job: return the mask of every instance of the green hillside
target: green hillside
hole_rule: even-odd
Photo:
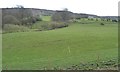
[[[92,22],[84,24],[76,23],[72,24],[68,27],[64,28],[51,30],[47,31],[39,31],[25,32],[9,33],[3,34],[3,69],[23,69],[21,70],[32,69],[45,69],[43,68],[51,69],[55,67],[59,67],[63,69],[64,69],[71,66],[76,64],[94,61],[101,60],[106,60],[110,59],[117,58],[118,54],[117,47],[118,49],[118,26],[119,25],[110,23],[106,24],[103,26],[96,22]]]

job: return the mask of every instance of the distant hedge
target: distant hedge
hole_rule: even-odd
[[[64,22],[52,22],[42,21],[40,22],[36,22],[36,23],[32,25],[32,29],[34,29],[38,31],[49,30],[51,30],[59,28],[68,27],[70,25],[68,23]]]

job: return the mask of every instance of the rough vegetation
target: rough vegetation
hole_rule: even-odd
[[[39,22],[33,25],[32,28],[33,29],[37,29],[38,31],[51,30],[59,28],[68,27],[68,23],[64,22],[48,22],[42,21],[44,22]]]
[[[7,33],[20,32],[26,32],[31,30],[27,27],[23,26],[22,26],[11,24],[5,24],[4,27],[3,31],[2,29],[3,33]]]
[[[77,65],[73,65],[70,67],[66,69],[69,70],[118,70],[118,59],[116,58],[114,59],[112,59],[104,61],[100,60],[86,63],[81,63]]]

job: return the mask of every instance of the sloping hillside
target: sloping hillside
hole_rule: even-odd
[[[77,23],[73,24],[68,27],[60,29],[50,30],[51,31],[33,32],[27,32],[11,33],[3,34],[3,69],[23,69],[21,70],[31,69],[35,70],[36,69],[52,69],[55,67],[59,67],[63,69],[67,69],[66,68],[76,64],[82,63],[99,60],[106,60],[114,58],[117,58],[118,52],[117,54],[118,42],[118,37],[117,32],[118,34],[117,24],[114,24],[110,23],[103,26],[96,22],[92,22],[92,25],[91,23],[87,24],[83,24]]]

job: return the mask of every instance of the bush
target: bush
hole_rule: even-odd
[[[23,18],[22,21],[21,19],[22,25],[28,25],[28,26],[36,22],[36,19],[32,17],[28,17],[30,18]]]
[[[96,21],[99,21],[97,18]]]
[[[104,23],[100,23],[100,25],[104,25]]]
[[[22,22],[22,25],[30,27],[28,26],[31,26],[38,21],[42,21],[42,19],[41,18],[33,17],[29,17],[27,18],[23,18],[21,22]]]
[[[45,23],[47,24],[43,24],[41,25],[41,29],[45,30],[50,29],[49,24]]]
[[[40,17],[36,17],[36,21],[42,21],[42,18]]]
[[[29,31],[29,28],[22,26],[10,24],[5,24],[3,29],[3,33],[7,33],[18,32],[22,32]]]
[[[77,18],[75,19],[80,20],[82,18]]]
[[[67,27],[68,25],[68,23],[62,22],[50,22],[46,21],[42,21],[40,22],[36,22],[36,23],[32,25],[32,29],[36,29],[35,30],[37,29],[38,31],[47,30],[52,30],[53,29]]]
[[[67,27],[69,25],[67,23],[61,22],[54,22],[50,23],[52,29],[59,28]]]
[[[116,20],[112,20],[112,22],[119,22]]]

